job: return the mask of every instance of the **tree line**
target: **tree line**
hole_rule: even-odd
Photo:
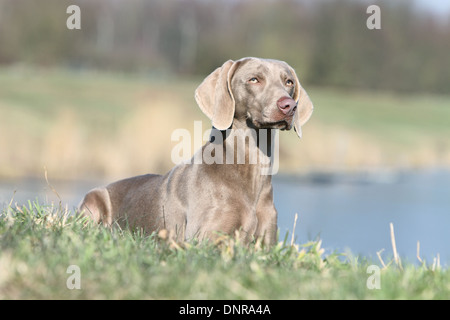
[[[303,81],[314,85],[413,92],[417,91],[443,93],[449,93],[450,75],[450,16],[446,20],[418,10],[411,1],[372,1],[381,8],[381,30],[370,30],[366,27],[368,2],[354,0],[318,1],[294,0],[152,0],[95,0],[0,0],[0,65],[28,64],[43,66],[60,66],[77,69],[96,69],[145,73],[156,76],[167,73],[194,75],[205,75],[228,59],[237,59],[244,56],[257,56],[284,60],[296,68]],[[73,3],[81,8],[81,30],[69,30],[66,26],[66,8]]]

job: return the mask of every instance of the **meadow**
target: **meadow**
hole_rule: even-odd
[[[285,240],[270,248],[265,248],[258,242],[245,247],[234,237],[221,237],[215,242],[174,242],[162,232],[147,236],[138,231],[121,230],[118,226],[111,229],[95,225],[84,219],[73,215],[57,206],[49,206],[30,201],[28,205],[17,207],[7,206],[0,215],[0,299],[450,299],[450,270],[425,261],[419,266],[411,264],[400,266],[383,254],[384,267],[377,263],[378,279],[374,280],[374,263],[348,254],[325,253],[319,240],[301,245],[291,245],[289,234]]]
[[[173,166],[170,158],[172,149],[178,142],[170,140],[174,129],[184,128],[192,132],[195,120],[202,121],[204,130],[209,128],[210,122],[197,106],[193,97],[195,89],[202,79],[165,76],[155,77],[114,73],[74,72],[58,69],[44,69],[11,67],[0,69],[0,150],[4,150],[0,159],[0,177],[9,178],[34,176],[43,178],[45,166],[51,179],[80,179],[96,177],[115,179],[148,172],[165,172]],[[450,134],[448,123],[450,116],[450,97],[442,95],[412,94],[400,94],[385,92],[351,91],[311,87],[303,83],[315,106],[314,114],[303,130],[303,139],[299,140],[294,132],[281,132],[280,137],[280,171],[290,172],[321,171],[345,171],[384,168],[417,168],[434,166],[445,167],[450,166],[450,146],[447,138]]]

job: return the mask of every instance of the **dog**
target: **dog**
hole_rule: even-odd
[[[273,203],[273,192],[270,174],[261,174],[267,168],[273,148],[273,129],[289,130],[293,127],[301,138],[301,128],[309,119],[313,111],[313,105],[308,95],[301,85],[293,68],[283,61],[247,57],[236,61],[228,60],[204,79],[195,92],[195,100],[202,111],[212,122],[211,140],[198,151],[190,162],[177,165],[165,175],[148,174],[117,181],[106,186],[93,189],[86,194],[79,207],[80,212],[105,225],[111,225],[116,222],[123,227],[142,228],[147,234],[165,229],[181,240],[201,239],[215,239],[220,233],[231,234],[237,231],[242,242],[247,243],[259,239],[269,246],[277,242],[277,212]],[[194,161],[205,160],[205,154],[213,155],[217,161]],[[236,144],[236,137],[244,136],[244,143]],[[250,163],[251,156],[258,154],[257,162]]]

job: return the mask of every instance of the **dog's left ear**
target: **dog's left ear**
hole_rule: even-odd
[[[235,108],[235,101],[230,86],[231,78],[239,63],[229,60],[220,67],[207,76],[195,91],[195,99],[200,108],[207,117],[212,120],[212,125],[219,130],[225,130],[231,127],[234,118]]]
[[[307,93],[301,85],[296,74],[294,69],[289,66],[289,68],[294,78],[295,82],[295,89],[294,93],[293,98],[297,103],[297,109],[294,115],[294,119],[293,120],[294,124],[294,128],[300,138],[302,137],[301,127],[308,121],[312,114],[314,108],[312,102],[309,97]]]

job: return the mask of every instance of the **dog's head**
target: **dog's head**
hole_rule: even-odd
[[[293,68],[283,61],[254,58],[245,58],[235,61],[229,60],[205,78],[195,92],[195,98],[200,108],[212,121],[213,126],[220,130],[225,130],[231,127],[234,121],[244,123],[255,128],[269,128],[289,130],[294,126],[297,133],[301,138],[301,126],[307,122],[313,112],[313,105],[305,90],[303,89]]]

